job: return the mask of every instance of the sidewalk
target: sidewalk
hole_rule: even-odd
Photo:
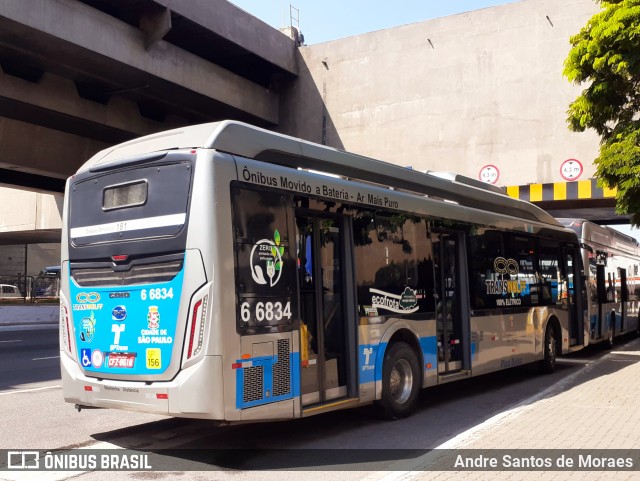
[[[640,449],[640,339],[625,339],[618,343],[611,352],[587,365],[557,384],[518,405],[455,437],[437,448],[453,450],[454,456],[458,450],[527,450],[527,456],[536,453],[545,456],[540,450],[559,450],[553,456],[560,456],[573,450],[583,450],[585,455],[596,449],[608,449],[607,456],[626,457],[625,450]],[[425,471],[438,455],[435,451],[424,455],[422,461],[406,467],[407,471],[391,473],[381,479],[386,481],[409,480],[418,481],[459,479],[463,476],[472,480],[568,479],[611,480],[640,479],[640,465],[634,465],[634,471],[618,471],[614,469],[582,471],[569,470],[527,471]],[[492,456],[491,451],[483,451],[484,456]]]

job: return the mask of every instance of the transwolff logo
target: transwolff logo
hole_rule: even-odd
[[[103,303],[99,303],[101,297],[99,293],[95,292],[81,292],[76,295],[76,299],[77,303],[73,304],[73,311],[96,310],[101,310],[103,306]]]
[[[76,301],[79,303],[97,303],[99,302],[101,298],[99,293],[95,292],[81,292],[76,295]]]

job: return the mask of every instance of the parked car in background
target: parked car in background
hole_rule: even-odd
[[[17,286],[6,284],[0,284],[0,298],[19,298],[23,297],[20,291]]]

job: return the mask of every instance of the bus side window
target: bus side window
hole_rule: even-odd
[[[561,295],[559,291],[563,288],[559,285],[560,278],[558,257],[559,259],[559,247],[557,243],[549,241],[541,240],[538,258],[539,275],[541,282],[541,294],[540,305],[552,305],[557,303]]]
[[[607,302],[614,302],[615,300],[615,289],[614,287],[615,283],[615,279],[612,272],[608,272],[607,275],[607,291],[606,289],[607,295]]]
[[[510,249],[510,256],[517,262],[518,268],[513,280],[517,280],[520,285],[525,287],[518,294],[523,306],[537,305],[541,303],[539,289],[541,282],[541,277],[535,270],[535,238],[517,235],[513,235],[508,245]]]
[[[396,295],[400,295],[408,288],[416,293],[419,309],[416,314],[435,311],[435,304],[433,293],[434,279],[432,253],[432,242],[427,233],[426,221],[415,216],[393,215],[389,213],[361,211],[354,218],[354,255],[359,308],[360,315],[384,315],[392,312],[382,308],[372,309],[372,288]]]
[[[478,229],[470,236],[469,261],[469,273],[471,297],[471,307],[474,309],[495,308],[498,295],[496,292],[487,286],[494,282],[505,280],[509,280],[509,274],[499,274],[495,272],[495,262],[497,258],[501,258],[505,256],[503,244],[503,233],[498,231],[492,230]]]

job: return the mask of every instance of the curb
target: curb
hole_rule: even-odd
[[[0,324],[0,332],[22,331],[45,330],[56,330],[59,328],[59,324],[47,323],[37,323],[23,324],[15,323],[7,324],[9,323]]]

